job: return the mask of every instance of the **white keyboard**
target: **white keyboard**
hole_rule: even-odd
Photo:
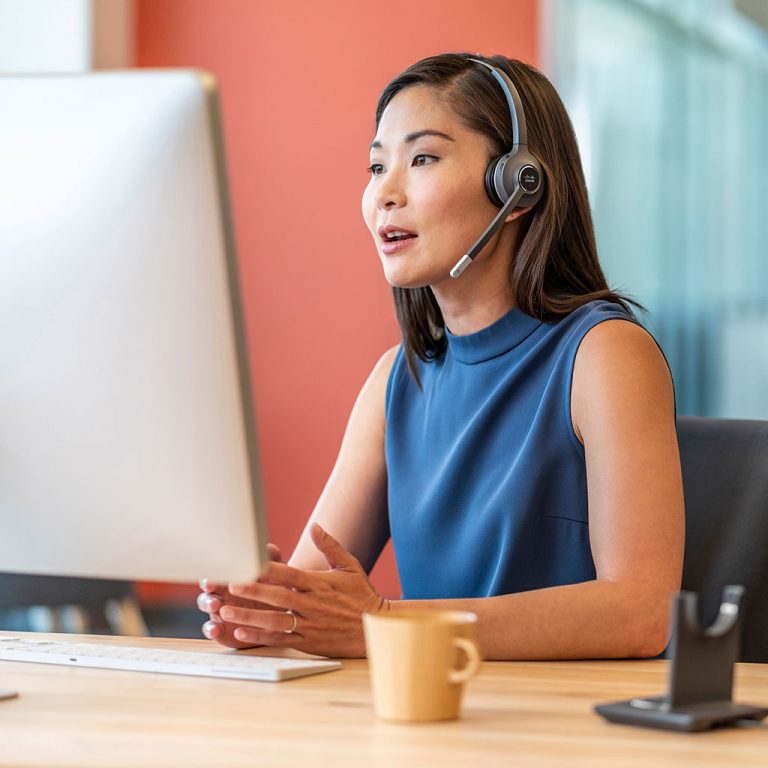
[[[263,681],[279,681],[341,669],[341,662],[327,660],[313,660],[245,655],[235,652],[191,652],[172,650],[163,650],[103,644],[70,642],[6,636],[0,638],[0,660],[42,663],[71,666],[210,677]]]

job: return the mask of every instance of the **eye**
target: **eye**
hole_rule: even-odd
[[[430,155],[426,154],[419,154],[414,157],[413,164],[418,167],[426,165],[432,163],[428,161],[436,161],[440,158]]]
[[[365,170],[370,173],[374,176],[380,175],[383,171],[383,165],[378,163],[374,163]]]

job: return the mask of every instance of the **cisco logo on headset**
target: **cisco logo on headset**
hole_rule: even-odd
[[[538,189],[540,184],[540,176],[536,168],[530,165],[524,165],[520,170],[518,178],[521,187],[529,194],[535,193]]]

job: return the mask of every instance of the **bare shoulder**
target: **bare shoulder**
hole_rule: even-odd
[[[662,352],[650,334],[642,327],[631,321],[616,319],[602,322],[586,333],[577,352],[574,366],[571,407],[574,430],[583,443],[583,432],[593,423],[609,419],[617,426],[621,424],[634,428],[644,421],[649,425],[657,419],[672,420],[674,415],[674,394],[671,376]]]
[[[649,367],[658,373],[669,374],[668,368],[660,349],[649,332],[636,323],[628,320],[612,319],[598,324],[585,334],[577,353],[576,365],[581,365],[585,373],[593,366],[621,369],[628,365],[635,372]]]
[[[396,357],[401,345],[399,344],[387,349],[376,363],[369,377],[369,383],[374,383],[378,386],[383,386],[385,387]]]
[[[396,345],[385,352],[377,361],[359,393],[352,416],[353,420],[363,414],[375,418],[383,424],[387,382],[400,345]]]
[[[388,377],[397,355],[401,347],[401,344],[397,344],[385,351],[378,361],[374,370],[377,370],[386,377]]]

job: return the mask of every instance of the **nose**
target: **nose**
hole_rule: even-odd
[[[379,180],[374,197],[376,205],[379,209],[384,210],[401,207],[405,204],[407,199],[400,174],[393,169],[389,171]]]

